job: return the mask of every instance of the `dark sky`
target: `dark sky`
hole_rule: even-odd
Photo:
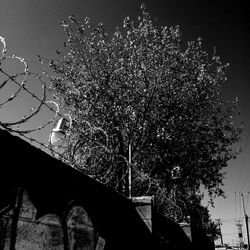
[[[179,25],[183,36],[184,48],[186,42],[201,37],[203,41],[204,49],[212,53],[214,46],[223,63],[231,63],[228,72],[228,81],[223,91],[224,98],[232,101],[234,97],[238,96],[241,115],[236,122],[244,122],[245,129],[239,144],[243,151],[236,161],[230,161],[225,181],[225,188],[227,199],[216,199],[215,208],[210,210],[214,218],[219,218],[225,221],[222,228],[226,241],[236,240],[236,227],[233,219],[241,215],[240,204],[236,203],[235,192],[250,192],[250,168],[249,164],[250,158],[250,100],[249,63],[250,41],[249,21],[247,17],[249,12],[245,1],[206,0],[208,1],[194,0],[144,0],[146,5],[156,23],[161,26]],[[54,57],[56,49],[63,47],[64,35],[58,23],[72,14],[80,20],[88,16],[96,23],[102,22],[109,33],[113,33],[116,26],[122,26],[123,17],[129,16],[135,19],[139,14],[141,1],[131,0],[49,0],[36,1],[32,0],[0,0],[0,35],[6,38],[9,54],[16,54],[26,58],[32,71],[40,72],[43,68],[37,63],[35,58],[39,54],[46,57]],[[7,118],[6,113],[0,113],[1,121]]]

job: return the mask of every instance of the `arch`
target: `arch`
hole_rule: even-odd
[[[36,214],[37,210],[30,200],[27,192],[24,192],[22,202],[18,219],[17,228],[15,248],[17,250],[24,250],[22,249],[29,250],[44,250],[42,249],[51,250],[64,250],[63,243],[63,232],[60,218],[54,214],[49,214],[45,215],[38,220],[36,220]]]
[[[67,215],[66,219],[68,235],[69,243],[69,250],[94,250],[95,248],[96,242],[96,238],[94,228],[91,219],[86,211],[81,205],[75,204],[73,205],[72,205]]]

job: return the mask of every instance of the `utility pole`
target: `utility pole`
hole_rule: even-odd
[[[223,240],[222,234],[221,227],[222,224],[220,219],[216,219],[217,222],[219,226],[220,238],[222,247],[224,245]]]
[[[240,220],[238,220],[236,224],[238,230],[239,244],[239,249],[242,250],[244,246],[243,238],[242,229],[242,225]]]
[[[246,249],[250,250],[249,245],[249,234],[248,221],[248,217],[246,213],[244,199],[243,193],[241,193],[242,202],[244,214],[246,227],[247,234],[247,238],[248,248]]]

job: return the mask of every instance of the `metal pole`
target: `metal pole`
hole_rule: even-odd
[[[249,236],[249,232],[248,221],[248,217],[246,213],[245,218],[246,228],[247,234],[248,248],[246,249],[250,250],[249,241],[250,243]]]
[[[220,235],[221,245],[223,246],[224,245],[223,240],[221,228],[221,220],[219,219],[215,220],[218,222]]]
[[[242,229],[242,225],[239,220],[236,224],[238,230],[239,244],[239,249],[242,250],[244,246],[243,238]]]
[[[221,228],[221,222],[219,222],[220,238],[221,240],[221,245],[223,246],[224,245],[223,240]]]
[[[129,197],[131,200],[132,196],[132,168],[131,170],[132,166],[132,162],[131,149],[131,144],[129,144],[129,166],[128,173],[129,177],[128,175],[129,189]]]
[[[248,217],[246,213],[244,200],[243,193],[241,193],[242,202],[244,214],[246,227],[247,234],[247,238],[248,248],[246,249],[250,250],[249,245],[249,234],[248,221]]]

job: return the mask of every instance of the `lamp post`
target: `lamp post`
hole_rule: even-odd
[[[128,186],[129,190],[129,197],[131,200],[132,196],[132,153],[131,144],[129,144],[129,157],[128,166],[129,164],[128,169],[128,180],[129,188]]]

